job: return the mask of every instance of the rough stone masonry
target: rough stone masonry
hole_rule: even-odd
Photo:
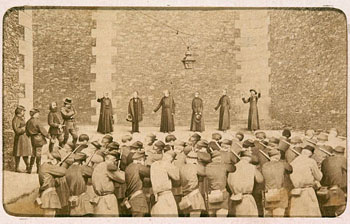
[[[94,101],[105,91],[111,92],[116,116],[116,125],[126,125],[127,104],[134,90],[138,90],[145,104],[145,114],[142,126],[159,126],[159,114],[152,115],[151,112],[159,102],[163,90],[167,88],[173,93],[176,104],[176,125],[189,126],[191,115],[191,100],[195,91],[200,91],[204,104],[204,117],[207,125],[217,125],[218,115],[213,109],[219,99],[222,88],[227,88],[232,103],[231,118],[232,124],[246,122],[248,106],[241,103],[242,94],[248,97],[250,86],[262,90],[262,98],[258,105],[263,129],[281,128],[288,125],[296,129],[311,127],[325,129],[336,126],[344,136],[346,131],[346,96],[347,60],[346,19],[341,11],[330,9],[316,9],[308,10],[298,9],[262,10],[204,9],[121,9],[107,10],[92,8],[78,9],[56,8],[58,9],[31,8],[31,12],[22,8],[12,8],[4,16],[4,71],[3,75],[4,87],[4,113],[3,120],[5,159],[10,162],[13,138],[11,122],[16,105],[20,102],[29,102],[31,97],[34,106],[43,111],[42,122],[46,124],[46,112],[51,101],[56,101],[61,105],[64,97],[71,96],[78,113],[77,119],[79,124],[90,125],[96,124],[99,108]],[[188,45],[196,61],[193,69],[185,69],[181,61],[186,51]],[[28,21],[22,22],[20,14]]]

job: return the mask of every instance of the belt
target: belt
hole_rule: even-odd
[[[172,193],[171,190],[165,190],[167,191],[158,192],[157,195],[159,196],[164,195],[170,193]]]
[[[113,192],[109,192],[97,193],[97,192],[95,193],[99,196],[104,196],[108,195],[113,194]]]
[[[56,191],[56,188],[54,187],[50,187],[45,190],[44,191],[41,196],[42,197],[46,194],[52,191]]]
[[[191,197],[196,194],[199,193],[200,193],[198,188],[194,190],[185,196]]]
[[[131,200],[135,197],[143,193],[143,191],[142,190],[138,190],[132,194],[129,198],[129,200]]]

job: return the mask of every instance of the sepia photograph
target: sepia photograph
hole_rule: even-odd
[[[262,221],[267,217],[306,218],[325,218],[341,216],[347,208],[347,103],[348,41],[347,18],[343,11],[332,7],[314,8],[153,7],[104,7],[22,6],[8,9],[3,17],[2,66],[2,201],[5,212],[13,217],[50,217],[54,220],[64,217],[150,217],[201,217],[235,218],[240,217],[257,218]]]

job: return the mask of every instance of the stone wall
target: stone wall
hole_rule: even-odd
[[[232,102],[234,97],[241,97],[235,88],[240,79],[236,73],[237,64],[235,58],[236,51],[235,38],[239,37],[239,30],[235,28],[235,22],[239,17],[238,12],[231,10],[144,10],[140,11],[132,10],[117,10],[114,29],[115,35],[113,42],[116,51],[112,61],[116,67],[116,72],[112,77],[117,86],[113,94],[117,102],[115,107],[119,117],[118,124],[126,124],[125,118],[127,113],[127,106],[133,90],[138,90],[144,102],[145,112],[143,125],[160,125],[160,113],[153,115],[152,111],[159,103],[165,89],[169,89],[173,94],[176,105],[175,125],[190,125],[191,113],[191,104],[194,92],[199,90],[204,103],[204,118],[207,124],[218,124],[218,112],[213,111],[222,93],[222,89],[227,88]],[[193,69],[185,69],[181,61],[185,54],[187,45],[191,46],[191,50],[196,61]],[[231,121],[235,120],[238,105],[234,105],[231,114]],[[178,34],[176,30],[181,30]]]
[[[4,150],[3,159],[4,159],[3,168],[8,170],[14,168],[14,164],[12,155],[13,141],[14,135],[11,122],[20,96],[24,94],[24,90],[19,83],[19,69],[24,67],[23,55],[19,55],[19,41],[24,38],[24,29],[19,24],[19,11],[16,9],[12,9],[7,11],[4,17],[3,41],[3,112],[3,146]]]
[[[78,122],[88,124],[90,121],[90,117],[96,112],[91,108],[90,101],[95,98],[95,93],[90,90],[90,80],[95,77],[90,71],[90,67],[93,62],[92,51],[93,39],[91,36],[91,30],[93,26],[91,15],[92,10],[66,9],[39,9],[33,11],[33,32],[34,64],[34,106],[43,111],[41,118],[43,122],[47,122],[47,114],[50,102],[57,101],[60,107],[63,103],[63,99],[68,96],[72,98],[78,114],[76,118]]]
[[[271,75],[271,95],[272,101],[271,116],[285,124],[298,128],[318,128],[327,129],[331,127],[337,127],[344,136],[346,132],[347,66],[347,52],[346,19],[342,12],[335,10],[316,10],[312,11],[296,10],[274,10],[270,12],[271,21],[270,30],[270,46],[271,55],[270,59]]]

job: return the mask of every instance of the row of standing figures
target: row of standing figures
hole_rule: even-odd
[[[157,106],[151,113],[155,113],[162,107],[161,113],[160,132],[169,133],[175,131],[174,117],[175,113],[175,103],[173,97],[168,90],[164,90],[164,95]],[[111,100],[108,93],[105,93],[103,97],[96,100],[101,103],[100,114],[97,131],[104,134],[113,132],[113,126],[114,122],[112,109],[113,109]],[[137,90],[135,91],[132,98],[130,99],[128,107],[128,114],[126,120],[132,123],[132,132],[139,132],[139,124],[143,119],[144,109],[142,99],[139,98]],[[205,128],[203,114],[203,101],[199,96],[199,92],[195,92],[192,102],[192,114],[190,130],[196,132],[201,132],[205,131]],[[227,95],[227,91],[225,88],[219,100],[217,105],[214,109],[215,112],[220,108],[219,119],[219,130],[224,131],[230,129],[230,112],[231,106],[230,99]],[[242,98],[243,103],[250,103],[250,106],[248,118],[248,130],[259,130],[259,119],[257,105],[258,100],[262,95],[252,88],[250,91],[251,95],[249,98]]]

